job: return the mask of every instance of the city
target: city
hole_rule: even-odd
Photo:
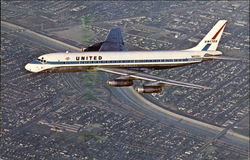
[[[249,1],[227,2],[174,2],[170,1],[162,2],[111,2],[35,1],[26,2],[22,1],[1,1],[1,84],[2,116],[0,157],[6,159],[166,159],[247,159],[249,155],[248,141],[249,140],[249,61],[209,61],[199,64],[165,70],[158,70],[148,71],[155,75],[172,79],[207,85],[214,89],[206,91],[196,90],[173,87],[166,88],[162,94],[147,95],[143,97],[169,111],[221,128],[223,131],[241,135],[248,145],[239,145],[226,142],[227,133],[218,132],[218,137],[209,136],[177,126],[155,117],[154,113],[147,114],[127,103],[122,101],[122,97],[117,95],[118,91],[104,84],[110,75],[100,73],[76,73],[32,74],[24,70],[24,65],[40,55],[58,51],[75,50],[65,47],[48,44],[44,41],[25,35],[25,29],[15,30],[2,22],[7,22],[33,31],[79,48],[84,48],[94,43],[102,41],[110,28],[118,26],[122,28],[124,39],[129,50],[170,50],[190,48],[198,42],[219,19],[228,19],[228,24],[222,38],[219,49],[226,55],[248,59],[249,55]]]

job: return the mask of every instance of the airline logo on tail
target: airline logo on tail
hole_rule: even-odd
[[[205,44],[206,42],[207,44],[202,50],[202,51],[206,51],[209,50],[209,49],[213,42],[214,43],[218,43],[218,40],[216,39],[221,32],[223,29],[224,31],[224,28],[226,24],[226,21],[224,24],[216,33],[212,38],[211,40],[205,40]],[[217,38],[220,39],[220,38],[221,37]]]
[[[217,40],[205,40],[205,43],[217,43]]]
[[[226,21],[224,24],[217,33],[213,36],[212,40],[215,40],[216,38],[219,34],[224,28],[226,24]]]
[[[219,20],[216,24],[200,42],[198,45],[188,50],[195,51],[216,51],[219,42],[222,34],[227,22],[227,20]]]

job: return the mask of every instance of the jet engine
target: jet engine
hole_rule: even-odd
[[[121,87],[132,86],[133,85],[133,81],[131,80],[116,79],[114,80],[109,80],[108,79],[107,84],[114,87]]]
[[[136,92],[141,93],[160,93],[162,91],[162,87],[160,86],[142,86],[144,87],[139,87],[135,88]]]

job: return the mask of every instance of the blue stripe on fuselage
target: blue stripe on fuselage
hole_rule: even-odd
[[[194,62],[198,62],[202,60],[202,58],[187,58],[183,59],[161,59],[145,60],[113,60],[103,61],[105,60],[97,61],[64,61],[60,62],[52,61],[48,61],[45,63],[43,64],[54,64],[52,65],[58,64],[56,65],[61,64],[95,64],[99,63],[103,64],[110,63],[144,63],[161,62],[191,62],[189,61]],[[40,62],[39,64],[41,64]]]

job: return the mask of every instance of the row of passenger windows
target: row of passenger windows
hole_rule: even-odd
[[[190,59],[165,59],[149,60],[126,60],[114,61],[116,60],[110,61],[74,61],[58,62],[48,62],[46,63],[53,64],[91,64],[95,63],[93,64],[102,63],[137,63],[154,62],[180,62],[195,61],[199,61],[202,59],[198,58],[192,58]]]

